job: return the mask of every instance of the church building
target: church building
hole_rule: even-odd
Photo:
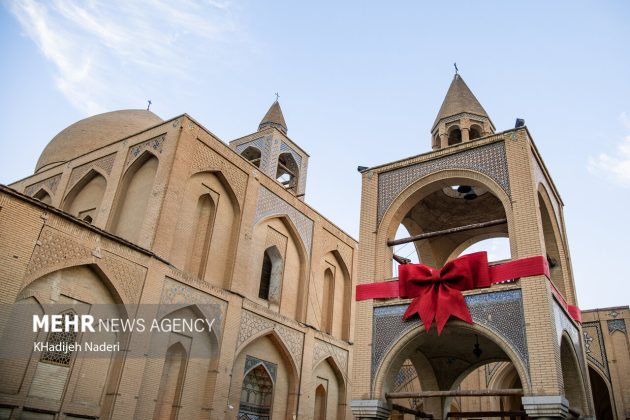
[[[67,419],[232,419],[236,420],[474,418],[630,418],[630,309],[626,307],[579,311],[561,198],[527,127],[520,121],[515,128],[499,131],[460,75],[456,74],[430,131],[430,152],[361,170],[360,243],[306,203],[309,154],[290,136],[279,102],[274,102],[254,132],[226,144],[186,113],[165,121],[148,110],[121,110],[88,117],[65,128],[50,141],[37,161],[34,174],[0,190],[0,419],[50,420]],[[51,316],[65,321],[86,315],[98,320],[153,320],[160,326],[210,325],[204,330],[113,329],[99,334],[87,331],[37,329],[29,322]],[[470,246],[492,238],[507,238],[511,259],[487,262],[482,254],[466,254]],[[409,243],[419,263],[440,269],[420,268],[395,252],[395,245]],[[98,340],[107,346],[97,354],[86,351],[85,344]],[[51,343],[57,346],[40,350],[32,343]],[[401,227],[410,237],[396,238]]]

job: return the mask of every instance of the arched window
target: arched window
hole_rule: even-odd
[[[51,197],[44,189],[40,189],[33,197],[38,200],[46,204],[51,205],[52,201]]]
[[[448,146],[458,144],[462,142],[462,136],[460,128],[456,126],[452,128],[451,128],[449,132],[448,141]]]
[[[332,334],[334,298],[334,276],[332,270],[328,268],[325,272],[323,282],[322,305],[321,324],[321,328],[326,334]]]
[[[271,419],[271,412],[273,397],[273,381],[266,369],[260,364],[248,372],[244,378],[241,390],[241,394],[238,419],[254,419],[267,420]]]
[[[199,278],[203,278],[207,261],[216,210],[216,205],[209,194],[204,194],[198,199],[195,217],[192,233],[189,240],[186,265],[185,268],[187,272],[197,275]]]
[[[41,362],[51,364],[62,366],[69,366],[71,361],[72,353],[67,345],[76,343],[78,333],[74,332],[71,327],[68,331],[56,332],[50,332],[46,340],[49,348],[53,348],[59,346],[60,350],[47,350],[42,353],[40,360]],[[78,316],[74,311],[70,310],[61,314],[64,320]]]
[[[281,153],[278,159],[278,164],[276,176],[276,180],[282,184],[287,189],[296,192],[298,183],[299,173],[299,168],[297,163],[291,153]]]
[[[481,137],[482,133],[482,128],[477,125],[472,125],[469,130],[469,140],[473,140]]]
[[[321,384],[317,386],[315,393],[315,403],[314,420],[326,420],[326,391],[323,385]]]
[[[186,351],[179,341],[168,348],[165,359],[158,394],[158,398],[155,409],[154,419],[159,420],[176,419],[180,403],[184,380],[187,358]]]
[[[257,148],[252,146],[248,146],[241,154],[242,156],[253,164],[258,167],[260,167],[261,155],[261,151]]]
[[[282,257],[276,246],[271,246],[265,250],[263,258],[260,280],[258,297],[269,301],[273,303],[280,304],[280,299],[281,287],[284,268],[284,265]]]

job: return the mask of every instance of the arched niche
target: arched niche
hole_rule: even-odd
[[[31,354],[30,358],[22,357],[18,360],[0,360],[0,377],[7,378],[11,383],[0,380],[0,390],[16,396],[16,403],[20,406],[33,399],[44,399],[49,402],[48,406],[52,412],[58,412],[64,407],[72,406],[76,415],[91,416],[95,407],[102,413],[108,413],[113,405],[113,397],[107,390],[116,389],[125,354],[117,351],[102,351],[95,355],[89,352],[66,352],[46,351],[41,353],[33,352],[33,342],[46,341],[76,343],[83,345],[88,342],[114,344],[119,343],[123,349],[128,339],[128,334],[120,332],[88,331],[67,334],[36,332],[29,336],[22,327],[19,331],[4,330],[2,341],[11,342],[14,349],[24,345],[22,354]],[[100,320],[117,319],[126,319],[126,311],[110,280],[94,266],[80,265],[57,270],[43,275],[27,283],[17,296],[15,308],[36,315],[93,315],[96,324]]]
[[[290,418],[296,414],[297,404],[296,398],[299,381],[299,376],[297,368],[287,347],[275,331],[271,330],[248,341],[238,351],[234,361],[228,403],[238,410],[245,378],[252,368],[262,364],[269,373],[274,385],[270,417],[279,419]]]
[[[560,227],[557,220],[547,192],[543,185],[539,185],[538,196],[539,214],[542,226],[542,232],[546,255],[548,261],[552,283],[565,299],[570,303],[574,303],[575,299],[571,284],[568,280],[568,273],[563,244],[560,232]]]
[[[338,251],[334,250],[325,254],[320,261],[310,286],[308,299],[307,322],[324,332],[340,339],[347,340],[349,336],[352,292],[352,282],[349,270]]]
[[[461,130],[459,126],[456,125],[448,128],[448,145],[450,146],[458,144],[462,142],[462,134]]]
[[[584,380],[576,352],[569,336],[563,332],[560,345],[560,360],[564,393],[565,398],[569,401],[569,407],[579,412],[584,415],[588,413],[585,389],[584,388]]]
[[[249,268],[249,274],[246,281],[238,285],[246,296],[288,317],[304,321],[306,314],[306,301],[307,295],[306,284],[307,252],[296,228],[287,216],[271,216],[262,220],[254,227],[252,236]],[[278,297],[279,306],[272,300],[261,299],[259,296],[261,275],[266,252],[271,246],[275,246],[283,263],[282,267],[283,271],[281,281],[276,281],[275,284],[281,283],[281,290],[275,292],[272,287],[269,291]],[[270,286],[274,285],[273,281]]]
[[[346,382],[342,373],[338,366],[332,357],[327,357],[319,362],[314,368],[311,375],[312,379],[311,387],[312,391],[310,400],[313,407],[314,418],[335,419],[339,419],[344,418],[346,387]],[[320,399],[318,404],[318,397],[317,390],[320,389]],[[317,413],[321,416],[317,418]]]
[[[469,129],[469,140],[473,140],[479,138],[483,136],[483,129],[480,125],[476,124],[472,124]]]
[[[40,188],[32,197],[46,204],[51,205],[52,205],[52,200],[51,195],[46,189],[42,188]]]
[[[170,259],[173,264],[194,276],[218,287],[226,287],[231,272],[233,268],[236,243],[238,236],[237,222],[240,216],[240,208],[235,196],[227,181],[220,172],[212,172],[206,171],[192,175],[188,180],[184,191],[179,210],[170,253]]]
[[[140,157],[135,160],[127,170],[123,176],[117,192],[114,204],[114,210],[110,225],[111,231],[115,234],[135,243],[140,241],[149,202],[151,198],[156,175],[159,163],[158,158],[149,152],[145,151]]]
[[[93,222],[98,216],[102,201],[107,185],[106,179],[102,174],[95,170],[90,170],[84,177],[75,184],[65,197],[62,207],[63,210],[84,221]]]
[[[599,420],[612,420],[615,418],[614,414],[615,412],[610,385],[605,376],[601,374],[597,368],[589,364],[588,369],[593,400],[595,405],[595,418]]]

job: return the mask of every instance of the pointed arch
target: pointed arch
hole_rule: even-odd
[[[177,419],[184,386],[184,381],[188,358],[187,352],[181,342],[177,341],[169,347],[166,353],[162,372],[154,414],[154,420],[166,420]]]
[[[74,216],[86,221],[89,216],[89,223],[97,218],[107,186],[106,175],[95,169],[90,169],[69,191],[64,199],[62,206],[62,210],[66,211]]]
[[[565,331],[562,335],[560,345],[560,360],[565,398],[569,401],[569,407],[578,411],[582,414],[588,413],[586,402],[586,393],[584,387],[584,379],[576,350],[573,345],[570,337]]]
[[[111,219],[110,230],[115,234],[122,237],[127,240],[136,243],[141,239],[146,211],[151,198],[159,164],[157,156],[148,151],[144,151],[129,167],[122,178],[114,205],[115,210]]]
[[[605,375],[593,364],[589,363],[588,366],[588,370],[594,404],[595,406],[595,418],[602,420],[610,420],[614,419],[615,408],[614,401],[612,397],[611,386]]]
[[[287,306],[293,302],[295,309],[284,313],[300,321],[304,321],[306,318],[308,299],[307,281],[308,279],[308,258],[309,254],[296,226],[287,214],[274,214],[263,218],[255,225],[253,229],[255,240],[259,240],[256,251],[252,254],[253,262],[252,280],[254,285],[255,292],[258,292],[258,287],[260,276],[264,249],[268,248],[264,245],[266,233],[264,231],[265,226],[272,226],[276,220],[281,224],[295,248],[297,261],[290,262],[287,254],[283,257],[284,261],[285,267],[292,266],[294,271],[289,271],[286,267],[284,273],[283,287],[280,292],[281,296],[279,312],[283,312],[283,305]],[[291,293],[295,295],[292,301],[288,292],[288,288],[290,288]],[[294,274],[295,281],[285,281]]]
[[[52,196],[50,192],[44,187],[42,186],[32,197],[46,204],[51,205],[52,205]]]
[[[281,183],[285,189],[290,190],[294,193],[297,193],[297,188],[299,184],[300,168],[291,152],[283,152],[278,157],[278,163],[275,177],[277,181]]]
[[[542,229],[542,239],[544,242],[546,254],[549,264],[552,283],[565,299],[571,304],[575,304],[575,299],[571,282],[568,281],[569,273],[569,265],[566,260],[566,254],[560,226],[548,192],[542,183],[538,185],[538,199],[539,213]]]
[[[254,146],[249,146],[241,152],[241,156],[242,156],[255,166],[260,168],[261,162],[261,156],[262,154],[260,149]]]

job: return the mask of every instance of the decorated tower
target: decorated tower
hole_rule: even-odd
[[[352,411],[356,418],[383,419],[406,413],[436,418],[457,417],[487,417],[493,413],[455,413],[457,399],[484,395],[495,401],[490,411],[499,416],[525,416],[539,418],[594,417],[580,323],[564,221],[562,200],[525,125],[496,133],[493,122],[460,75],[455,75],[431,131],[432,152],[363,170],[359,264],[352,387]],[[475,243],[491,238],[509,238],[510,260],[487,263],[484,254],[461,257],[462,252]],[[476,389],[460,390],[461,381],[471,372],[489,364],[502,366],[504,379]],[[409,264],[393,252],[394,244],[412,243],[423,266]],[[399,386],[410,376],[418,384],[410,391]],[[411,236],[393,240],[402,224]],[[392,258],[400,262],[400,277],[393,269]]]

